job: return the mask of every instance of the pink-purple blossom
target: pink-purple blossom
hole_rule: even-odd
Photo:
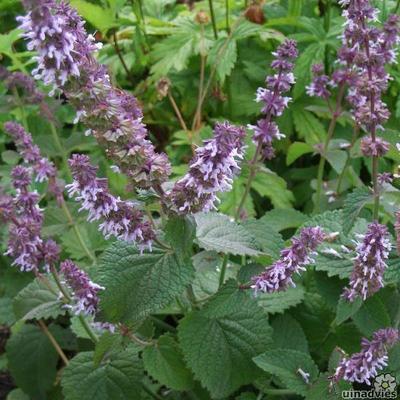
[[[155,237],[155,233],[150,223],[144,219],[144,215],[142,211],[135,207],[135,203],[128,201],[124,201],[119,198],[112,195],[109,190],[107,179],[97,178],[96,176],[97,168],[91,164],[88,156],[84,155],[74,154],[69,161],[70,166],[74,180],[71,185],[67,185],[69,195],[82,204],[80,210],[84,210],[88,211],[88,221],[101,221],[99,228],[106,238],[113,236],[120,240],[136,243],[140,249],[151,248],[151,243]]]
[[[399,330],[392,328],[384,328],[386,329],[381,329],[374,333],[371,340],[363,338],[361,342],[361,351],[352,355],[351,357],[343,357],[338,366],[334,374],[330,379],[332,383],[336,383],[343,379],[349,382],[365,383],[371,386],[371,381],[378,373],[382,369],[387,366],[388,358],[388,350],[399,341]]]
[[[68,305],[74,313],[78,314],[95,315],[97,311],[99,302],[98,293],[100,290],[104,290],[104,287],[92,282],[86,273],[80,269],[70,260],[65,260],[60,265],[60,271],[63,275],[65,284],[69,287],[72,292],[73,302],[72,304]]]
[[[279,130],[278,126],[272,119],[281,115],[288,105],[291,98],[283,95],[283,93],[289,91],[291,87],[296,81],[292,72],[294,66],[293,60],[298,54],[295,41],[291,40],[287,40],[278,47],[278,49],[272,54],[276,57],[271,64],[274,74],[266,77],[266,87],[260,87],[257,91],[256,101],[263,104],[261,111],[265,116],[262,119],[258,120],[256,125],[249,125],[249,129],[253,130],[253,142],[260,148],[260,153],[264,159],[270,159],[274,158],[273,139],[280,139],[285,136]]]
[[[222,192],[229,191],[232,187],[232,181],[234,176],[240,169],[239,162],[243,157],[245,130],[241,127],[237,127],[232,125],[227,122],[215,124],[213,138],[205,141],[203,146],[196,149],[196,154],[190,163],[188,173],[181,179],[176,182],[170,194],[170,198],[173,205],[177,212],[182,214],[193,213],[200,211],[208,211],[215,207],[215,204],[218,200],[217,196],[218,192]]]
[[[305,270],[305,266],[314,263],[313,257],[318,246],[325,238],[323,231],[320,227],[306,227],[301,230],[299,236],[292,239],[291,246],[281,251],[280,257],[273,265],[269,267],[262,273],[252,278],[252,283],[251,288],[258,292],[270,293],[285,290],[290,286],[295,286],[292,278],[294,274]]]

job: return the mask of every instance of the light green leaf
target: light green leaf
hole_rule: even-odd
[[[74,357],[63,371],[61,383],[65,400],[107,400],[111,399],[130,400],[141,392],[141,382],[143,375],[142,364],[137,353],[137,349],[131,345],[125,349],[118,351],[114,351],[109,354],[108,359],[103,361],[98,367],[95,367],[93,359],[93,352],[83,352]]]
[[[315,150],[311,144],[302,142],[293,142],[289,147],[287,152],[286,161],[286,165],[290,165],[300,157],[305,154],[311,153]]]
[[[266,225],[275,230],[279,232],[291,228],[297,228],[303,224],[304,224],[307,219],[306,215],[294,209],[274,209],[265,213],[261,220],[265,221]]]
[[[53,386],[56,376],[56,369],[58,357],[57,353],[46,335],[36,325],[24,325],[21,330],[12,335],[8,341],[6,347],[9,369],[17,385],[25,392],[34,398],[38,398],[42,399],[46,398],[46,392]]]
[[[232,39],[226,43],[226,38],[222,37],[216,41],[210,52],[208,59],[208,64],[211,66],[216,65],[216,73],[219,81],[222,85],[224,83],[226,76],[229,76],[234,67],[237,60],[237,48],[236,41]]]
[[[194,216],[197,225],[196,234],[197,241],[201,247],[207,250],[214,250],[219,252],[235,254],[236,255],[250,255],[254,256],[260,253],[255,239],[245,228],[232,220],[226,215],[214,213],[198,213]]]
[[[13,302],[13,306],[16,317],[25,320],[55,318],[66,313],[66,309],[59,297],[59,291],[53,279],[49,279],[45,277],[42,279],[37,278],[22,290],[15,298]]]
[[[259,374],[250,359],[264,350],[271,342],[271,330],[266,316],[248,293],[238,288],[237,282],[231,280],[200,310],[192,312],[181,321],[178,330],[178,336],[186,361],[194,373],[196,378],[210,391],[213,398],[219,398],[227,396],[241,386],[250,382]]]
[[[322,142],[324,138],[325,134],[325,129],[319,120],[315,117],[313,113],[307,111],[300,107],[292,108],[293,121],[297,131],[302,138],[311,146]]]
[[[277,292],[273,293],[262,293],[257,296],[257,302],[267,313],[272,314],[277,313],[281,313],[287,309],[301,303],[304,298],[304,289],[299,285],[295,287],[287,289],[286,291]]]
[[[318,376],[318,368],[309,354],[295,350],[283,349],[279,349],[275,350],[270,350],[258,356],[253,359],[256,364],[265,371],[278,377],[288,389],[292,390],[301,395],[305,395],[309,389],[309,385],[304,380],[301,376],[298,371],[300,369],[304,372],[310,374],[310,383],[314,382]]]
[[[167,251],[155,248],[151,253],[141,253],[132,245],[122,242],[117,242],[106,250],[100,262],[97,282],[108,289],[101,292],[101,306],[110,322],[129,321],[136,322],[168,305],[175,297],[180,295],[193,277],[194,272],[190,259],[184,262],[181,257],[173,251]]]
[[[345,166],[347,161],[347,157],[348,157],[346,152],[342,150],[328,150],[326,154],[326,158],[337,174],[340,174]]]
[[[343,233],[348,234],[353,226],[355,221],[363,207],[372,199],[372,195],[369,189],[363,186],[356,189],[346,197],[344,204],[343,211]]]
[[[355,314],[360,308],[362,304],[362,299],[360,298],[355,299],[353,302],[350,302],[342,298],[341,298],[338,303],[336,313],[335,324],[339,325]]]
[[[145,369],[151,376],[162,384],[172,389],[180,391],[190,389],[194,384],[191,372],[187,368],[184,362],[182,352],[174,338],[170,334],[166,334],[158,338],[157,343],[153,346],[147,346],[143,352],[143,360]]]

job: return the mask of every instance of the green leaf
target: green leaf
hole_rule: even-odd
[[[286,291],[277,292],[273,293],[262,293],[257,296],[257,302],[267,313],[272,314],[277,313],[281,313],[287,309],[301,303],[304,298],[304,289],[299,285],[295,287],[287,289]]]
[[[222,85],[224,82],[226,77],[230,75],[234,67],[237,60],[237,48],[236,41],[232,39],[226,43],[226,38],[221,36],[215,43],[215,44],[210,51],[208,59],[208,64],[211,66],[216,65],[216,73],[219,81]]]
[[[197,378],[210,391],[213,398],[219,398],[227,396],[241,386],[251,382],[258,374],[251,359],[265,349],[271,343],[271,330],[266,316],[258,306],[253,298],[245,291],[238,289],[238,283],[230,279],[222,288],[202,309],[188,314],[180,323],[178,329],[178,335],[185,359]]]
[[[306,400],[337,400],[342,398],[341,393],[344,390],[350,390],[352,387],[350,383],[343,380],[338,383],[339,384],[334,384],[333,388],[330,387],[330,382],[329,377],[331,374],[326,373],[320,375],[318,379],[311,385],[308,392],[307,391]]]
[[[13,44],[15,42],[20,38],[21,34],[22,33],[20,29],[15,29],[5,34],[0,34],[0,54],[3,53],[8,55],[10,53],[14,53]]]
[[[352,318],[355,324],[360,331],[363,335],[370,336],[379,329],[391,326],[391,319],[389,314],[384,304],[377,294],[376,294],[364,302],[362,306]]]
[[[250,232],[255,239],[258,244],[258,247],[265,253],[269,255],[274,258],[278,258],[280,256],[280,252],[284,246],[284,242],[281,235],[277,232],[269,227],[269,224],[265,220],[261,219],[258,220],[254,219],[249,219],[242,223],[246,230]]]
[[[351,317],[359,310],[362,305],[362,299],[360,298],[355,299],[353,302],[350,302],[342,298],[341,298],[338,303],[336,313],[335,324],[339,325]]]
[[[21,330],[12,335],[8,341],[6,347],[9,369],[17,385],[25,392],[33,397],[42,399],[46,398],[46,392],[53,386],[56,376],[56,369],[58,358],[57,353],[46,335],[36,325],[24,325]]]
[[[343,211],[343,233],[348,234],[353,226],[355,221],[363,207],[372,199],[372,195],[369,189],[363,186],[356,189],[346,197],[344,204]]]
[[[105,9],[98,5],[82,0],[71,0],[71,5],[77,9],[79,13],[95,27],[101,31],[102,33],[106,33],[108,30],[117,25],[117,23],[115,20],[114,15],[111,9]]]
[[[20,389],[14,389],[8,394],[6,400],[30,400],[30,397],[26,394]]]
[[[118,351],[113,351],[106,360],[97,367],[94,365],[93,356],[93,352],[83,352],[74,357],[63,371],[61,383],[65,400],[107,400],[111,399],[130,400],[136,395],[141,392],[141,382],[143,373],[141,360],[138,358],[137,349],[131,345],[125,349]]]
[[[273,329],[273,339],[274,347],[278,348],[287,349],[297,350],[306,353],[310,352],[309,351],[307,339],[301,326],[293,317],[288,314],[284,314],[276,317],[271,324]]]
[[[101,306],[110,322],[127,321],[137,322],[151,313],[159,310],[168,305],[175,297],[180,295],[193,278],[194,271],[190,259],[185,261],[173,251],[154,248],[151,253],[142,254],[133,246],[123,242],[117,242],[106,250],[100,262],[98,274],[98,283],[108,289],[101,292]]]
[[[46,276],[41,279],[37,278],[22,290],[15,298],[13,304],[14,310],[16,317],[25,320],[55,318],[66,313],[66,310],[58,295],[59,291],[53,279],[47,279]]]
[[[279,349],[275,350],[270,350],[258,356],[253,359],[256,364],[265,371],[278,377],[288,389],[292,390],[298,394],[305,396],[309,388],[309,386],[304,380],[298,372],[298,369],[310,374],[310,383],[314,382],[318,376],[318,368],[309,354],[295,350],[283,349]]]
[[[293,107],[292,111],[293,119],[296,129],[301,137],[311,146],[322,142],[325,134],[325,129],[321,122],[310,112],[305,110],[302,108]]]
[[[236,255],[249,255],[254,256],[260,253],[255,239],[245,228],[232,220],[227,215],[212,213],[198,213],[194,216],[197,225],[196,236],[198,243],[201,247],[207,250],[213,250],[225,253],[230,253]]]
[[[2,297],[4,298],[0,298],[0,325],[5,325],[9,326],[13,324],[15,321],[15,317],[12,305],[12,301],[11,299],[7,297]]]
[[[265,213],[261,220],[265,221],[267,226],[279,232],[291,228],[297,228],[305,223],[307,216],[300,212],[294,209],[274,209]]]
[[[286,161],[286,165],[288,166],[290,165],[300,157],[305,154],[306,154],[314,152],[314,150],[313,146],[307,143],[301,142],[293,142],[289,147],[287,152]]]
[[[146,347],[143,352],[143,360],[146,371],[155,379],[162,384],[174,390],[178,390],[178,391],[190,389],[194,384],[191,372],[187,368],[184,362],[182,352],[177,343],[174,339],[171,334],[166,334],[158,338],[157,343],[153,346]]]

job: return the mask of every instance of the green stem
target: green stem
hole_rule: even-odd
[[[155,325],[157,325],[161,328],[162,328],[171,332],[176,332],[176,328],[175,327],[160,319],[151,315],[150,316],[149,318],[153,321]]]
[[[397,13],[400,7],[400,0],[397,0],[397,3],[395,8],[394,13]]]
[[[65,172],[69,180],[72,180],[72,176],[69,169],[68,163],[68,159],[64,148],[61,141],[54,123],[50,122],[49,123],[52,136],[55,143],[61,156],[62,161]]]
[[[257,147],[254,155],[252,159],[249,164],[250,166],[249,176],[246,183],[245,190],[238,207],[235,217],[235,221],[239,220],[243,208],[247,197],[249,193],[251,188],[251,184],[256,174],[257,161],[261,152],[261,148],[262,148],[261,142],[260,142]]]
[[[97,343],[99,341],[97,335],[95,334],[82,314],[81,313],[78,317],[79,320],[82,326],[85,330],[88,335],[94,343]]]
[[[219,287],[221,287],[223,285],[225,278],[226,271],[229,258],[228,255],[224,255],[224,256],[221,268],[219,279]]]
[[[62,198],[61,207],[62,209],[68,220],[68,221],[72,228],[83,250],[91,261],[92,263],[96,263],[96,258],[91,252],[84,241],[84,240],[78,226],[77,225],[74,221],[69,209],[66,204],[65,200],[63,199]]]
[[[230,31],[230,25],[229,21],[230,17],[229,0],[227,0],[225,1],[226,15],[226,29],[229,34]]]
[[[320,212],[320,206],[322,190],[324,170],[326,161],[326,155],[328,148],[330,142],[333,136],[336,127],[337,121],[341,113],[341,104],[343,99],[345,86],[344,84],[341,84],[336,102],[336,106],[334,111],[328,128],[328,132],[322,149],[321,156],[319,163],[317,177],[316,196],[314,210],[316,214]]]
[[[58,354],[66,366],[70,363],[64,352],[54,337],[51,333],[46,325],[42,320],[38,320],[38,325],[48,338]]]
[[[16,102],[21,114],[22,123],[25,129],[25,130],[29,132],[29,128],[27,120],[23,103],[16,88],[13,88],[13,92]]]
[[[209,6],[212,22],[213,30],[215,39],[218,39],[218,33],[215,16],[213,5],[213,0],[209,0]]]

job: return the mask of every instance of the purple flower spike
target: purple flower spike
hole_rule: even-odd
[[[383,278],[384,272],[387,266],[386,261],[389,255],[391,248],[387,227],[376,222],[374,222],[369,225],[365,235],[360,235],[362,241],[358,243],[356,249],[357,255],[354,262],[354,268],[350,280],[350,286],[346,288],[342,296],[348,301],[353,302],[358,296],[365,300],[383,287]]]
[[[295,286],[292,277],[294,273],[299,273],[305,270],[305,266],[314,262],[313,255],[318,246],[324,239],[324,233],[320,227],[308,227],[302,229],[299,236],[292,239],[292,246],[281,251],[281,257],[270,267],[264,272],[252,278],[253,283],[251,287],[255,290],[255,293],[259,292],[270,293],[285,290],[290,286]]]
[[[94,221],[103,220],[99,227],[106,238],[113,236],[120,240],[131,242],[135,242],[142,251],[146,247],[151,248],[151,243],[156,236],[149,222],[144,221],[144,214],[139,210],[135,208],[133,203],[116,198],[109,192],[107,179],[101,179],[96,177],[97,168],[90,164],[89,156],[74,154],[69,161],[70,166],[74,180],[72,184],[67,185],[68,192],[71,197],[75,196],[75,200],[82,203],[80,210],[88,210],[88,221]]]
[[[215,207],[218,192],[222,192],[229,191],[232,186],[232,178],[240,169],[238,161],[243,158],[243,140],[245,136],[245,130],[241,127],[236,127],[226,122],[216,124],[214,130],[214,138],[204,141],[204,146],[196,149],[195,157],[191,160],[188,173],[176,183],[170,194],[171,200],[177,211],[182,214],[193,213],[201,211],[208,211]]]
[[[313,97],[317,97],[326,99],[330,96],[330,92],[328,88],[329,83],[329,77],[323,74],[323,64],[315,64],[312,68],[313,78],[312,83],[306,88],[306,92],[309,96]]]
[[[96,284],[91,281],[86,273],[78,268],[71,260],[66,260],[60,264],[60,270],[64,277],[66,285],[72,290],[73,300],[76,302],[71,307],[75,314],[95,315],[97,311],[99,301],[98,294],[99,290],[104,290],[104,287]]]
[[[26,16],[19,18],[24,35],[28,42],[28,48],[37,52],[37,67],[33,72],[36,78],[62,91],[77,111],[75,122],[81,121],[88,127],[86,134],[93,134],[100,145],[104,146],[107,154],[119,168],[121,172],[127,175],[135,187],[148,188],[152,186],[158,186],[167,180],[171,170],[167,155],[156,153],[154,146],[147,138],[147,130],[142,121],[143,116],[137,100],[129,94],[113,86],[105,67],[97,62],[95,54],[100,46],[94,42],[94,38],[86,33],[83,21],[77,13],[66,1],[46,0],[25,0],[24,5],[28,12]]]
[[[257,92],[256,101],[264,104],[261,111],[265,116],[265,118],[258,120],[256,125],[247,126],[254,132],[253,141],[259,148],[264,159],[272,159],[274,156],[274,151],[272,143],[274,139],[280,140],[284,135],[280,133],[278,126],[271,119],[281,115],[287,107],[291,98],[281,95],[285,92],[289,91],[295,80],[292,71],[294,66],[292,61],[298,54],[295,41],[291,40],[287,40],[278,47],[277,51],[273,53],[275,60],[271,63],[271,67],[277,72],[273,75],[266,77],[266,88],[258,88]]]
[[[343,379],[349,382],[365,383],[371,386],[371,379],[377,376],[379,370],[382,370],[387,364],[388,358],[387,351],[399,341],[399,330],[392,328],[387,328],[385,329],[381,329],[373,334],[372,340],[362,339],[361,346],[361,351],[352,355],[350,358],[344,357],[340,362],[334,374],[330,379],[332,383],[336,383]]]

